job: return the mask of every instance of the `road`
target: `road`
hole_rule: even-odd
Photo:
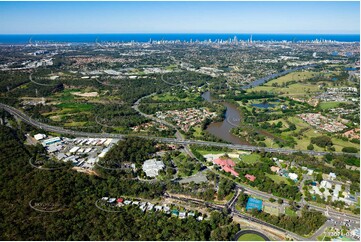
[[[304,206],[308,206],[314,210],[322,212],[325,216],[330,218],[334,218],[334,219],[339,217],[342,219],[348,219],[359,222],[360,220],[359,216],[355,215],[347,214],[336,211],[330,208],[326,209],[327,208],[318,207],[305,201],[303,202],[296,203],[296,204],[302,207]],[[249,187],[238,184],[236,185],[241,188],[245,191],[246,195],[247,194],[256,196],[268,201],[271,197],[272,198],[276,200],[280,198],[271,194],[266,193],[264,192],[249,188]],[[285,202],[289,203],[289,200],[282,198],[281,199]]]
[[[293,233],[285,230],[274,225],[270,224],[266,222],[250,216],[248,215],[242,214],[235,209],[233,205],[231,209],[231,214],[232,216],[236,216],[246,220],[266,226],[279,231],[287,234],[298,240],[303,240],[301,241],[308,240],[308,239]],[[189,198],[180,197],[172,195],[165,193],[164,196],[165,197],[171,198],[177,200],[194,203],[198,205],[205,206],[205,207],[219,211],[222,211],[227,206],[218,205],[198,200]]]
[[[59,127],[48,125],[37,121],[31,118],[22,112],[10,106],[0,103],[0,107],[7,111],[11,114],[25,122],[33,126],[47,131],[70,135],[83,137],[106,138],[113,138],[122,139],[127,136],[120,134],[100,133],[93,133],[77,131],[70,130]],[[238,145],[234,145],[212,142],[203,141],[185,140],[178,139],[172,138],[154,137],[146,136],[137,136],[144,138],[151,138],[161,142],[165,142],[178,144],[185,145],[194,144],[199,145],[227,147],[234,149],[248,150],[253,151],[260,149],[260,147],[252,146]],[[279,198],[270,194],[249,188],[249,187],[238,185],[242,187],[247,193],[261,197],[265,199],[273,198],[277,199]],[[329,217],[341,217],[347,219],[351,219],[359,221],[359,217],[357,216],[341,213],[337,211],[333,210],[328,211]],[[318,211],[325,212],[326,209],[307,203],[303,203]],[[281,152],[275,148],[270,151],[264,150],[270,152]],[[300,152],[295,150],[285,150],[291,153],[296,152]],[[300,204],[301,206],[304,204]]]
[[[139,99],[133,104],[132,108],[136,111],[141,115],[147,118],[164,125],[172,128],[176,130],[176,131],[175,135],[177,140],[183,141],[184,139],[184,138],[178,128],[178,127],[166,121],[155,117],[151,115],[146,114],[139,110],[139,106],[140,102],[144,99],[152,96],[156,94],[157,93],[152,93],[152,94],[145,96]],[[195,158],[194,154],[191,151],[189,147],[189,145],[185,145],[184,148],[185,152],[192,158]],[[163,74],[162,77],[163,79]]]
[[[182,140],[174,138],[156,137],[151,136],[129,135],[118,134],[104,133],[95,133],[76,131],[66,129],[59,127],[48,125],[37,121],[31,118],[19,110],[6,104],[0,103],[0,107],[23,121],[37,128],[42,129],[46,131],[69,135],[77,136],[81,137],[104,138],[113,138],[122,139],[128,136],[135,136],[144,138],[149,139],[153,139],[160,142],[170,143],[184,145],[190,145],[192,144],[197,145],[219,147],[226,147],[232,149],[238,150],[255,151],[262,151],[272,153],[279,153],[290,154],[299,152],[311,155],[325,155],[331,152],[320,152],[313,151],[307,150],[296,150],[280,148],[269,148],[256,146],[244,145],[239,145],[205,141],[195,140]],[[359,157],[359,154],[338,152],[332,152],[330,153],[338,155],[349,155]]]
[[[238,238],[243,235],[246,234],[255,234],[261,237],[266,241],[270,241],[270,239],[266,236],[260,232],[252,229],[251,230],[249,229],[244,229],[246,230],[242,230],[236,233],[234,241],[238,241]]]

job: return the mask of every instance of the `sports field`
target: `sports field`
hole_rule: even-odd
[[[255,234],[249,233],[250,234],[245,234],[239,237],[238,240],[239,241],[266,241],[260,236]]]

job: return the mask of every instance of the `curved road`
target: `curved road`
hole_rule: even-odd
[[[223,143],[195,140],[185,140],[173,138],[158,137],[146,136],[132,135],[139,137],[156,140],[160,142],[164,142],[184,145],[188,145],[190,144],[208,146],[227,147],[231,149],[251,151],[261,151],[273,153],[281,153],[290,154],[299,152],[311,155],[324,155],[330,153],[330,152],[321,152],[306,150],[295,150],[280,148],[272,148],[244,145],[227,144]],[[121,139],[128,136],[133,136],[131,135],[116,134],[106,133],[94,133],[70,130],[59,127],[48,125],[37,121],[31,118],[19,110],[6,104],[0,103],[0,107],[8,112],[14,116],[31,125],[37,128],[52,132],[83,137],[106,138],[114,138]],[[340,155],[349,155],[359,157],[359,154],[351,153],[335,152],[331,152],[333,154]]]
[[[255,234],[261,237],[266,241],[270,241],[270,239],[265,235],[260,232],[259,232],[255,230],[245,229],[247,230],[242,230],[236,233],[235,238],[235,239],[233,240],[238,241],[239,237],[245,234]]]

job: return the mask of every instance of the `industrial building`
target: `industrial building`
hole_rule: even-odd
[[[59,137],[54,137],[43,141],[42,144],[43,146],[47,146],[55,143],[61,142],[61,138]]]
[[[39,134],[41,133],[34,135],[34,138],[38,141],[43,139],[47,137],[45,134]]]

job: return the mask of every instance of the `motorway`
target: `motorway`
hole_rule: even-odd
[[[46,131],[69,135],[77,136],[82,137],[105,138],[113,138],[122,139],[128,136],[135,136],[144,138],[149,139],[153,139],[160,142],[172,143],[176,144],[185,145],[191,145],[191,144],[204,146],[225,147],[232,149],[238,150],[255,151],[261,151],[273,153],[279,153],[290,154],[299,152],[311,155],[325,155],[331,152],[321,152],[306,150],[296,150],[280,148],[274,148],[262,147],[246,145],[239,145],[205,141],[195,140],[186,140],[174,138],[157,137],[149,136],[129,135],[106,133],[95,133],[76,131],[71,130],[45,124],[37,121],[31,118],[19,110],[6,104],[0,103],[0,107],[8,112],[14,116],[31,125],[37,128],[42,129]],[[359,154],[338,152],[332,152],[332,154],[341,155],[349,155],[359,157]]]
[[[48,125],[37,121],[31,118],[22,112],[10,106],[0,103],[0,107],[21,120],[37,128],[52,132],[69,135],[85,137],[104,138],[116,138],[121,139],[127,136],[126,135],[105,133],[92,133],[69,130],[59,127]],[[185,145],[192,144],[213,146],[228,147],[234,149],[248,150],[252,151],[259,150],[261,147],[238,145],[234,145],[219,143],[202,141],[186,140],[170,138],[139,136],[145,138],[151,138],[160,141]],[[308,205],[311,208],[324,213],[328,217],[336,220],[339,219],[349,219],[359,223],[359,217],[357,216],[346,214],[336,211],[319,207],[314,205],[305,203],[304,205]],[[234,198],[229,205],[232,211],[232,214],[244,219],[264,225],[285,232],[285,230],[252,217],[240,213],[234,209],[234,204],[237,198]],[[249,188],[249,187],[238,185],[236,190],[242,189],[246,193],[260,197],[264,199],[268,199],[272,197],[276,199],[279,198],[270,194]],[[206,204],[207,206],[221,211],[224,207],[218,205]],[[274,149],[268,150],[262,147],[261,149],[268,152],[282,152],[280,149]],[[287,232],[290,235],[299,240],[304,240],[306,239],[297,235]],[[287,153],[300,152],[295,150],[282,150]],[[236,196],[240,193],[237,191]],[[200,201],[192,201],[198,203]],[[326,153],[324,152],[316,152],[319,153]]]

